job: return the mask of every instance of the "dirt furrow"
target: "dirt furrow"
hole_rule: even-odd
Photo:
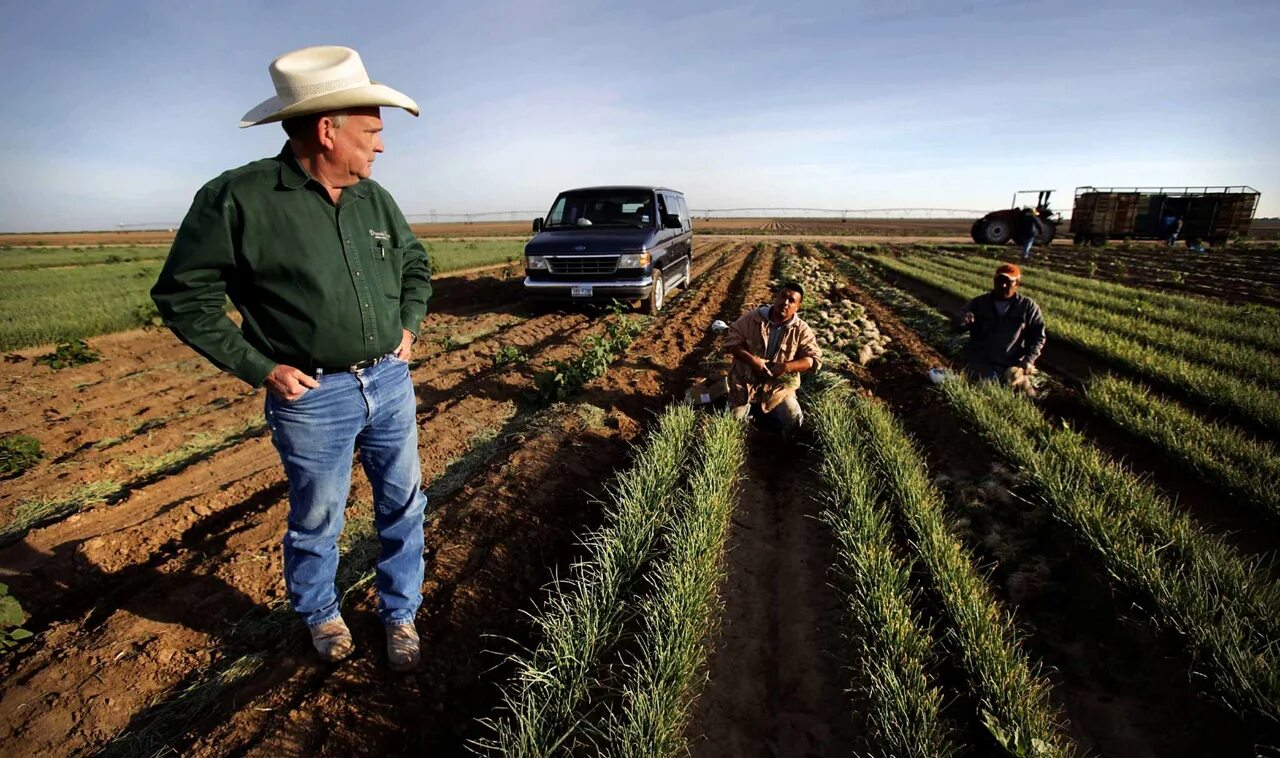
[[[209,663],[195,652],[218,648],[224,631],[245,612],[280,599],[278,544],[284,521],[285,489],[277,460],[265,437],[199,463],[189,471],[139,490],[117,507],[101,507],[61,525],[38,531],[0,556],[0,566],[21,573],[11,581],[19,597],[50,596],[39,615],[69,618],[68,623],[47,628],[42,640],[74,640],[73,650],[46,642],[42,649],[55,649],[59,658],[34,657],[9,675],[28,684],[4,698],[27,698],[36,690],[58,691],[49,681],[61,679],[68,670],[92,670],[103,646],[127,637],[148,634],[157,614],[174,629],[163,638],[175,656],[167,660],[172,676],[148,676],[149,661],[112,667],[110,681],[130,681],[130,697],[113,698],[111,704],[96,699],[34,703],[21,711],[21,718],[0,727],[0,744],[7,738],[35,746],[59,733],[47,727],[68,710],[88,709],[101,729],[123,729],[147,697],[171,687],[193,668]],[[468,383],[470,403],[446,413],[426,413],[422,431],[425,476],[433,477],[468,447],[474,435],[502,425],[533,385],[526,370],[516,366],[477,381],[434,371],[429,361],[414,374],[446,384]],[[151,583],[187,597],[189,583],[138,578],[164,576],[213,578],[195,596],[217,599],[218,614],[201,605],[188,608],[154,592],[132,592]],[[584,330],[570,330],[533,354],[537,362],[570,355]],[[252,535],[232,548],[224,541],[232,536],[206,525],[220,518],[236,536]],[[83,613],[100,618],[83,638],[66,636],[84,624]],[[367,484],[357,472],[352,496],[368,498]],[[547,315],[541,334],[555,334],[559,315]],[[254,476],[227,485],[249,466],[260,467]],[[84,733],[85,744],[94,744],[95,735]],[[537,329],[528,332],[530,340],[541,336]]]
[[[183,673],[208,661],[195,653],[216,646],[222,631],[248,609],[280,599],[279,567],[275,549],[283,521],[284,489],[275,458],[263,438],[196,464],[190,471],[136,491],[122,504],[73,517],[65,527],[40,530],[0,558],[6,568],[23,572],[19,594],[50,596],[38,619],[93,617],[84,638],[67,636],[85,621],[47,628],[43,640],[74,644],[78,667],[61,644],[44,644],[56,657],[45,659],[36,656],[8,677],[25,685],[18,697],[27,697],[67,670],[87,669],[102,677],[92,666],[104,649],[157,623],[184,629],[164,636],[166,665],[179,661],[173,676],[155,677],[144,673],[155,662],[137,661],[138,670],[112,665],[112,681],[120,674],[133,682],[133,698],[119,697],[106,701],[25,703],[26,716],[0,736],[38,738],[59,712],[86,707],[99,716],[100,729],[122,728],[120,716],[137,712],[143,699],[180,681]],[[424,474],[435,475],[465,450],[472,437],[498,427],[510,416],[515,387],[526,394],[532,385],[516,368],[496,372],[482,364],[499,342],[529,348],[537,362],[568,354],[583,330],[563,329],[565,320],[579,325],[586,320],[578,314],[539,317],[456,350],[438,351],[429,343],[414,375],[416,385],[434,390],[467,385],[467,401],[451,409],[423,406]],[[220,598],[218,614],[196,605],[187,613],[171,602],[172,614],[156,614],[168,592],[185,593],[190,576],[217,586],[202,586],[198,596]],[[454,318],[450,327],[477,328],[476,321],[495,318],[487,312],[470,321]],[[226,561],[227,540],[235,538],[235,560]],[[235,476],[247,468],[243,460],[260,466],[247,476]],[[700,269],[714,262],[714,255],[699,260]],[[163,589],[157,593],[141,591],[152,584]],[[96,738],[85,732],[82,739],[92,745]],[[212,528],[213,521],[225,522],[226,528]]]

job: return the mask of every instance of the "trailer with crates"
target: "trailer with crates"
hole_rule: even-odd
[[[1190,247],[1198,247],[1201,243],[1220,244],[1248,233],[1260,196],[1258,191],[1246,186],[1184,187],[1148,187],[1102,188],[1083,186],[1076,189],[1070,229],[1075,244],[1103,245],[1111,239],[1142,240],[1183,240]]]

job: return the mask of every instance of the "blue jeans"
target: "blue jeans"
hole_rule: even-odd
[[[1033,236],[1023,242],[1022,247],[1022,260],[1029,260],[1030,258],[1032,248],[1035,242],[1035,237]]]
[[[337,542],[344,524],[344,513],[350,489],[351,463],[355,446],[359,446],[361,463],[371,484],[374,498],[374,520],[380,545],[375,579],[381,602],[380,613],[384,624],[411,624],[421,601],[424,539],[423,524],[426,499],[421,489],[421,471],[417,448],[416,401],[406,362],[390,358],[358,373],[336,373],[317,376],[320,385],[290,403],[268,393],[265,403],[266,418],[288,479],[290,508],[284,543],[284,568],[286,585],[292,605],[310,628],[339,617],[339,599],[335,585],[338,556]]]

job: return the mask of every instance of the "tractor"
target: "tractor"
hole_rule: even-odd
[[[1016,191],[1010,208],[994,211],[975,221],[971,227],[971,236],[976,243],[1002,245],[1014,240],[1018,222],[1026,206],[1019,206],[1018,196],[1036,194],[1037,200],[1034,209],[1036,225],[1036,245],[1049,245],[1056,235],[1057,227],[1062,219],[1049,208],[1049,200],[1053,190]]]

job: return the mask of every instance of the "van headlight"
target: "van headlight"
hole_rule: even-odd
[[[647,252],[642,253],[630,254],[622,254],[619,259],[618,268],[627,269],[647,267],[651,261],[651,255]]]
[[[547,260],[545,256],[526,256],[526,268],[532,270],[547,270],[549,269]]]

